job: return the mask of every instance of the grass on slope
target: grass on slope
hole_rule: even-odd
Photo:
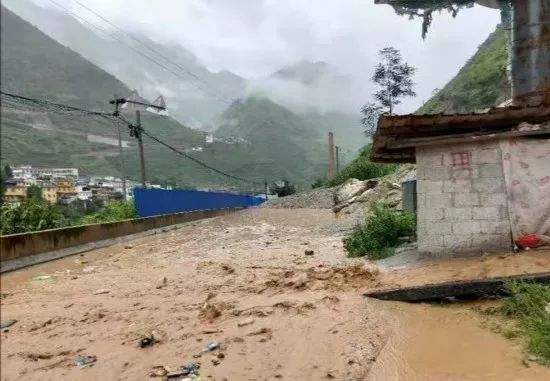
[[[335,186],[343,183],[347,180],[353,178],[360,180],[365,180],[384,176],[393,172],[398,168],[398,165],[392,164],[380,164],[371,162],[369,158],[371,147],[370,143],[362,149],[358,157],[346,166],[342,170],[336,177],[329,182],[329,186]]]
[[[477,52],[451,81],[431,99],[422,106],[416,113],[421,114],[452,113],[464,113],[477,111],[497,105],[506,99],[508,85],[506,78],[507,48],[507,33],[504,29],[499,27],[480,47]]]
[[[519,327],[520,335],[526,339],[529,351],[535,356],[539,362],[550,367],[550,286],[537,284],[516,282],[506,285],[511,295],[504,302],[500,310],[503,315],[514,319],[517,323]]]

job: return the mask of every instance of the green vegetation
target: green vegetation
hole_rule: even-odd
[[[49,229],[62,227],[66,225],[67,221],[56,207],[38,198],[32,198],[24,201],[19,204],[3,203],[0,212],[1,216],[0,221],[0,232],[2,235],[19,233]]]
[[[30,185],[26,190],[27,199],[42,199],[42,188],[36,185]]]
[[[507,317],[513,318],[517,322],[520,336],[526,339],[529,351],[533,354],[538,357],[538,361],[547,366],[550,366],[550,286],[523,282],[514,282],[507,285],[510,296],[506,298],[500,309],[501,314]]]
[[[44,230],[48,229],[89,224],[111,222],[119,221],[138,217],[134,207],[133,202],[117,201],[111,201],[104,207],[99,206],[96,202],[89,205],[82,205],[83,202],[77,200],[70,205],[52,205],[38,197],[36,191],[40,191],[40,187],[35,187],[38,189],[32,191],[32,197],[28,198],[19,204],[11,203],[3,203],[0,208],[1,217],[0,226],[0,234],[4,235]],[[95,212],[89,213],[92,210],[98,210]]]
[[[362,225],[357,226],[355,230],[349,236],[344,239],[344,246],[350,257],[355,257],[366,256],[370,259],[381,259],[393,255],[395,247],[398,245],[400,237],[409,236],[414,236],[416,229],[416,217],[413,213],[393,210],[384,203],[377,203],[372,210],[372,214],[367,217]]]
[[[479,48],[476,53],[450,82],[432,98],[421,107],[416,113],[421,114],[452,113],[465,113],[479,111],[499,104],[507,98],[508,88],[506,72],[507,58],[507,31],[500,26]]]
[[[371,162],[369,158],[371,147],[370,143],[362,149],[358,157],[349,164],[333,179],[329,183],[330,186],[335,186],[343,183],[348,179],[353,178],[361,180],[365,180],[384,176],[393,172],[398,168],[398,165],[390,164],[392,165],[379,164]]]
[[[106,205],[104,209],[98,212],[91,214],[86,215],[79,219],[76,224],[79,225],[99,223],[112,222],[136,218],[138,217],[134,206],[133,202],[127,201],[111,201]]]

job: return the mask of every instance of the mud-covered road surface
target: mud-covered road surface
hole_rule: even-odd
[[[361,297],[361,291],[384,285],[384,276],[360,259],[346,259],[340,233],[349,221],[336,219],[329,210],[254,209],[188,224],[173,230],[2,275],[1,321],[17,320],[1,337],[1,380],[142,380],[176,370],[189,362],[200,363],[199,375],[201,380],[421,380],[549,380],[547,370],[534,364],[528,368],[523,365],[521,348],[480,327],[471,313],[462,308],[445,309],[428,305],[411,305],[370,300]],[[86,367],[75,366],[77,356],[95,356],[97,361]],[[475,355],[456,356],[456,351],[471,351],[475,347],[483,348]],[[219,348],[204,352],[205,347],[212,342],[220,343]],[[441,346],[441,351],[428,346],[429,341]],[[446,340],[445,323],[452,331]],[[460,340],[465,333],[469,339]]]

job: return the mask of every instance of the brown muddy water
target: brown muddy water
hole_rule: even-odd
[[[484,328],[481,315],[473,310],[474,304],[433,305],[386,302],[361,298],[362,290],[351,286],[348,279],[336,288],[331,279],[309,281],[301,290],[291,286],[267,287],[288,272],[293,274],[359,263],[346,258],[340,236],[319,227],[335,223],[331,211],[303,210],[263,210],[259,209],[194,224],[176,231],[156,235],[4,274],[0,278],[2,293],[10,294],[1,300],[2,318],[14,318],[20,321],[1,336],[1,379],[129,379],[146,379],[152,365],[178,365],[212,339],[227,342],[224,360],[216,366],[207,358],[203,359],[201,375],[234,380],[257,379],[318,380],[323,379],[385,381],[525,381],[550,380],[550,369],[524,361],[526,355],[522,346]],[[541,271],[550,268],[550,254],[540,251],[520,255],[430,262],[400,270],[383,269],[378,278],[364,277],[364,287],[374,287],[377,282],[392,286]],[[168,338],[161,344],[143,351],[130,342],[129,333],[148,327],[151,323]],[[220,307],[221,316],[210,321],[201,321],[199,313],[205,300]],[[73,365],[74,357],[79,353],[98,355],[98,363],[91,368],[79,369]],[[314,256],[304,256],[304,249],[314,249]],[[107,289],[108,293],[95,293],[100,289]]]
[[[482,326],[481,315],[471,309],[473,304],[446,305],[412,304],[393,302],[380,302],[382,308],[386,309],[395,319],[394,323],[395,329],[379,355],[369,374],[368,381],[488,381],[513,381],[550,380],[550,369],[525,361],[526,355],[520,343],[512,342]],[[478,302],[476,306],[485,305]]]

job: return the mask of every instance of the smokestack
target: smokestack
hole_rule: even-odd
[[[536,106],[541,104],[550,105],[550,0],[513,0],[512,47],[512,96],[514,105],[523,106]]]
[[[328,176],[329,181],[330,180],[334,177],[335,163],[335,155],[334,140],[334,136],[332,132],[329,132],[328,136],[329,154]]]

